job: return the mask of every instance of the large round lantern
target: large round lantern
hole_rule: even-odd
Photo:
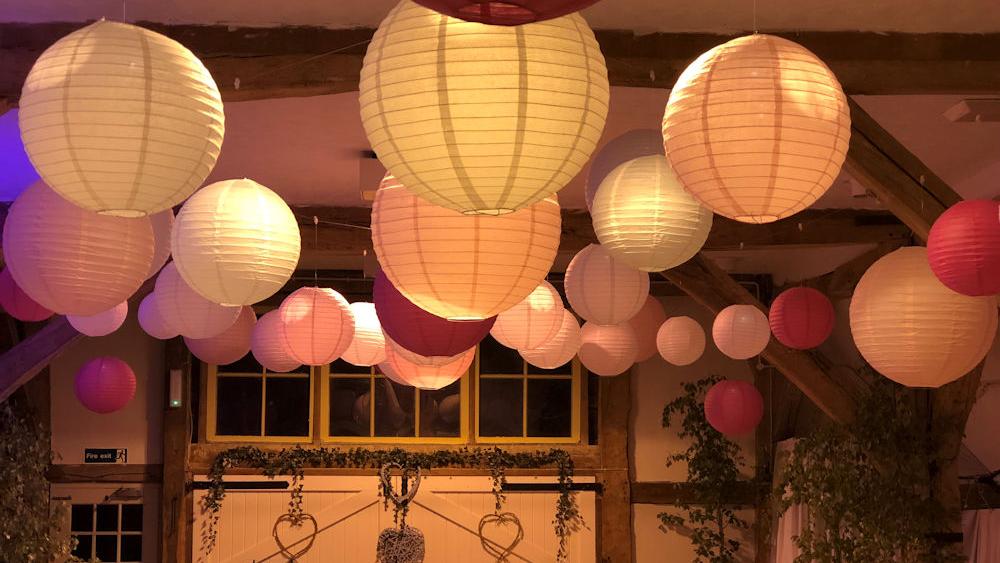
[[[698,322],[688,316],[680,316],[667,319],[658,330],[656,338],[657,348],[662,358],[669,363],[678,366],[690,365],[699,359],[705,351],[706,339],[704,331]]]
[[[216,336],[231,326],[240,314],[241,306],[226,306],[207,300],[187,285],[178,272],[174,262],[170,262],[161,271],[156,280],[154,295],[157,302],[157,309],[166,325],[186,337],[200,339]]]
[[[317,288],[305,287],[297,290],[287,297],[282,303],[279,310],[286,345],[290,355],[302,364],[316,366],[327,364],[340,357],[352,341],[355,330],[355,320],[349,304],[341,294],[329,288]]]
[[[615,376],[627,371],[637,359],[638,346],[633,329],[627,322],[615,325],[599,325],[592,322],[586,322],[581,329],[581,342],[578,354],[581,362],[589,371],[601,376]]]
[[[735,437],[747,435],[753,432],[762,419],[764,406],[763,398],[755,386],[748,382],[739,380],[722,380],[711,387],[705,397],[704,408],[705,416],[710,425],[722,434]]]
[[[572,259],[565,273],[564,286],[568,301],[575,312],[586,320],[596,324],[613,325],[627,321],[637,314],[646,302],[649,292],[650,283],[648,274],[633,268],[614,258],[603,246],[592,244],[584,248]]]
[[[127,316],[129,308],[127,300],[108,310],[91,316],[83,316],[67,315],[68,322],[79,332],[87,336],[96,337],[104,336],[112,333],[122,326]]]
[[[386,355],[386,341],[374,303],[360,302],[349,304],[355,320],[355,328],[354,335],[349,345],[342,355],[342,359],[353,365],[360,366],[371,366],[384,362]]]
[[[171,237],[173,225],[175,218],[172,210],[169,209],[155,214],[149,217],[153,231],[154,239],[154,253],[152,262],[150,268],[147,273],[146,280],[154,277],[165,264],[170,257],[171,251]]]
[[[110,414],[123,408],[134,398],[136,387],[136,378],[130,366],[122,360],[115,357],[105,356],[95,358],[87,362],[80,368],[75,377],[74,384],[75,394],[82,405],[89,410],[99,414]]]
[[[183,206],[176,219],[172,235],[173,260],[185,281],[196,291],[209,300],[226,305],[250,305],[271,296],[288,282],[297,265],[301,249],[299,227],[290,207],[274,192],[250,179],[217,182],[199,190]]]
[[[994,296],[972,297],[958,294],[944,286],[933,274],[928,264],[926,247],[904,247],[879,259],[864,274],[856,287],[850,306],[850,320],[851,332],[859,351],[873,368],[888,378],[910,387],[939,387],[961,377],[973,369],[985,356],[997,330],[997,300]]]
[[[817,347],[825,341],[833,331],[835,319],[834,307],[828,298],[818,290],[807,287],[795,287],[782,292],[771,305],[768,318],[771,332],[779,342],[791,348],[803,350]]]
[[[378,260],[385,274],[395,287],[413,303],[432,314],[451,320],[483,320],[509,309],[528,296],[547,275],[556,256],[561,236],[561,218],[559,204],[553,199],[546,199],[517,212],[497,217],[465,215],[432,204],[414,195],[391,176],[386,176],[375,196],[372,213],[372,240]]]
[[[1000,292],[1000,202],[987,200],[971,200],[958,203],[947,210],[936,220],[931,229],[927,241],[927,251],[931,270],[944,285],[961,294],[972,296],[994,295]]]
[[[21,133],[27,153],[43,179],[63,197],[84,209],[118,216],[142,216],[168,209],[183,201],[201,185],[214,166],[222,143],[224,128],[223,106],[217,86],[203,64],[185,46],[165,36],[133,25],[101,20],[61,38],[39,57],[26,78],[19,101]]]
[[[649,272],[660,271],[678,266],[693,257],[705,244],[712,225],[712,213],[701,205],[684,190],[665,157],[660,154],[638,158],[627,162],[614,169],[601,184],[592,206],[592,213],[595,232],[602,246],[617,259],[634,268]]]
[[[543,281],[530,295],[517,305],[499,314],[490,334],[502,345],[516,349],[533,349],[541,346],[553,338],[563,325],[565,308],[558,292],[549,282]]]
[[[40,305],[18,287],[9,270],[5,268],[0,273],[0,305],[13,318],[26,322],[37,322],[47,319],[53,315],[52,311]]]
[[[648,296],[645,303],[638,313],[628,321],[635,334],[637,343],[637,355],[636,362],[644,362],[657,354],[657,338],[658,330],[667,319],[662,305],[659,300],[652,296]]]
[[[156,298],[155,293],[151,293],[142,299],[138,308],[137,316],[140,327],[151,337],[162,340],[167,340],[178,336],[179,332],[168,324],[159,309],[159,300]]]
[[[534,22],[542,21],[566,15],[580,10],[597,2],[597,0],[435,0],[414,0],[419,4],[446,15],[468,21],[492,25],[518,26]]]
[[[470,349],[454,357],[447,362],[426,361],[428,362],[415,361],[400,354],[397,348],[387,342],[385,362],[380,365],[387,376],[395,381],[424,390],[434,390],[446,387],[461,378],[469,369],[475,357],[475,347]]]
[[[770,340],[770,331],[768,319],[762,311],[753,305],[732,305],[719,312],[713,323],[712,331],[713,339],[718,349],[725,355],[733,359],[741,360],[750,358],[760,354],[766,347]]]
[[[552,338],[535,349],[523,349],[519,350],[522,357],[531,365],[544,369],[555,369],[572,360],[579,350],[581,343],[581,332],[579,324],[575,316],[571,311],[563,309],[562,314],[563,319],[560,328]]]
[[[65,200],[39,181],[23,192],[11,206],[3,230],[3,256],[14,279],[25,292],[41,305],[57,313],[87,316],[107,310],[128,299],[140,286],[148,273],[153,257],[153,233],[149,219],[102,216],[85,210]]]
[[[259,317],[251,338],[251,350],[258,363],[270,372],[289,372],[299,367],[301,363],[292,356],[285,342],[284,331],[278,310],[273,310]]]
[[[576,176],[588,160],[603,131],[608,108],[609,88],[604,59],[594,35],[580,15],[574,14],[543,23],[510,28],[470,24],[404,0],[391,11],[374,34],[365,57],[360,80],[361,117],[371,146],[383,164],[412,192],[437,205],[462,212],[497,215],[525,208],[554,194]]]
[[[664,150],[662,132],[656,129],[637,129],[625,133],[611,140],[598,150],[591,162],[585,190],[585,200],[588,209],[592,209],[592,205],[598,189],[601,184],[610,172],[625,162],[644,156],[653,155],[662,155]]]
[[[806,209],[827,191],[838,176],[847,152],[851,126],[846,96],[830,69],[810,51],[792,41],[767,34],[753,34],[719,45],[699,57],[681,74],[670,94],[662,124],[666,154],[684,187],[713,212],[742,222],[769,223]]]
[[[252,307],[244,306],[236,320],[229,328],[217,335],[203,339],[195,339],[184,337],[185,344],[193,355],[204,363],[216,365],[225,365],[233,363],[243,358],[250,350],[252,335],[254,331],[257,319]]]

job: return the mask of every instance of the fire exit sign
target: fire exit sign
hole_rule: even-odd
[[[113,448],[109,449],[91,448],[86,448],[84,452],[84,463],[91,464],[104,464],[127,463],[127,448]]]

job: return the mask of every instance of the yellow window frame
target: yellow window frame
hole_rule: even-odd
[[[269,443],[313,443],[315,388],[315,370],[311,369],[309,373],[285,373],[269,372],[265,369],[259,373],[237,372],[219,374],[217,365],[210,365],[202,364],[202,376],[207,377],[206,402],[206,418],[205,425],[207,442],[246,442]],[[217,382],[219,377],[254,377],[260,379],[262,388],[261,409],[261,435],[217,435]],[[266,426],[267,384],[268,378],[275,379],[291,379],[308,378],[310,383],[309,410],[309,436],[264,436]]]

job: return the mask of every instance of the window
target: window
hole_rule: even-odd
[[[71,533],[78,543],[72,554],[86,561],[98,560],[106,563],[113,562],[142,562],[142,553],[143,505],[134,503],[124,504],[103,504],[72,504],[71,509]]]

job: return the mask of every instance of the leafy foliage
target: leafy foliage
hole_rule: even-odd
[[[685,461],[688,469],[688,481],[702,504],[679,504],[687,518],[666,513],[658,514],[662,524],[670,529],[686,526],[692,530],[691,540],[697,557],[694,563],[731,563],[736,562],[741,543],[733,537],[733,532],[747,529],[750,524],[737,516],[734,508],[725,503],[740,480],[739,469],[743,462],[739,446],[726,438],[712,427],[705,418],[703,404],[708,389],[722,378],[715,376],[683,384],[683,394],[664,407],[662,423],[664,428],[669,428],[677,416],[680,425],[679,438],[690,440],[690,446],[684,451],[670,455],[667,459],[667,467]]]

